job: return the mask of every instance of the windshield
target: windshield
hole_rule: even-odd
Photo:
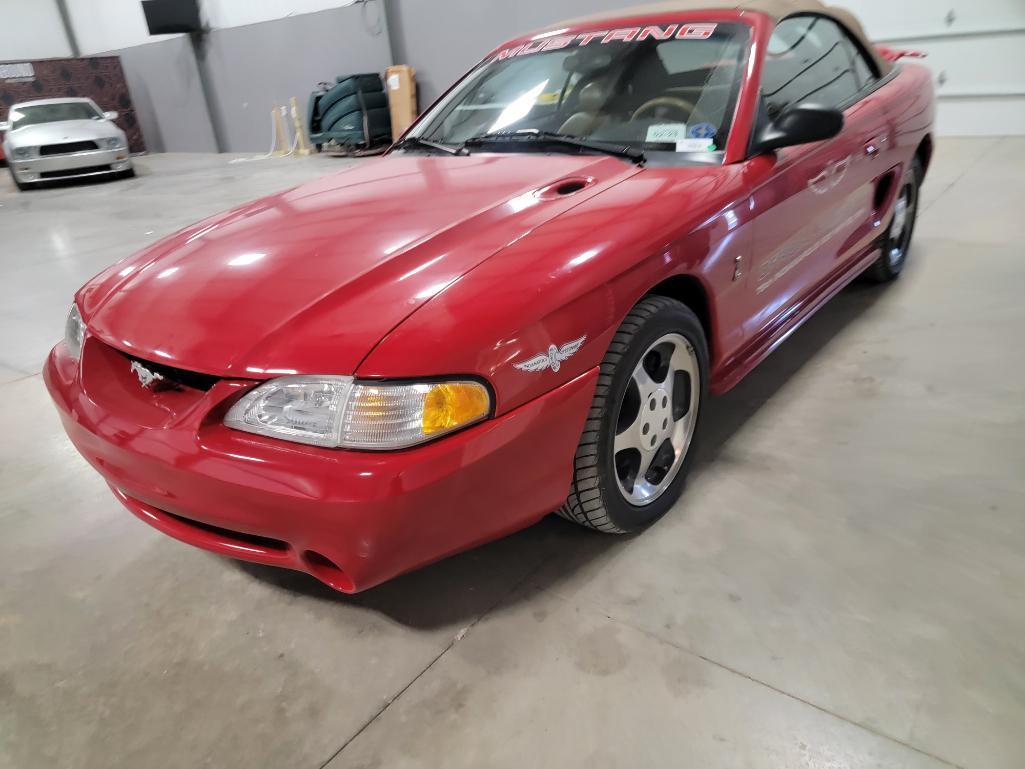
[[[471,137],[521,131],[552,132],[597,142],[607,142],[640,150],[685,157],[723,151],[729,132],[747,50],[748,30],[744,24],[690,23],[541,38],[524,45],[504,49],[469,74],[425,119],[414,136],[449,145],[460,145]]]
[[[54,122],[77,120],[102,119],[102,115],[89,102],[64,102],[59,103],[17,106],[11,109],[9,115],[12,130],[31,125]]]

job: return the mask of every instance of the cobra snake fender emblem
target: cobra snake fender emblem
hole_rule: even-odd
[[[532,373],[538,373],[550,368],[554,372],[559,372],[562,363],[570,358],[580,350],[587,338],[586,335],[566,343],[559,347],[553,344],[549,346],[547,352],[539,354],[518,363],[513,364],[516,369]]]

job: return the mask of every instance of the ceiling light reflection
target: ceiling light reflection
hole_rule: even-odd
[[[261,260],[267,256],[267,253],[255,252],[240,255],[228,261],[228,265],[233,267],[248,266]]]

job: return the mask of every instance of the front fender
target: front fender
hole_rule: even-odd
[[[356,374],[363,378],[398,378],[471,374],[485,378],[495,388],[497,414],[505,413],[565,383],[600,364],[621,321],[642,296],[673,275],[694,275],[705,287],[714,321],[712,346],[718,353],[725,348],[718,340],[736,320],[729,309],[731,295],[741,284],[734,281],[734,257],[742,242],[746,211],[741,173],[733,166],[711,168],[660,168],[645,170],[546,224],[494,256],[441,292],[385,337],[361,364]],[[580,350],[558,363],[527,371],[516,366],[584,336]]]

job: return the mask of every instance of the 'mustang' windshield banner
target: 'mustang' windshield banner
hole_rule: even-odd
[[[660,40],[704,40],[710,38],[718,25],[714,23],[694,23],[692,24],[672,24],[665,27],[657,26],[618,28],[609,30],[602,30],[572,35],[553,35],[521,45],[502,50],[496,55],[494,60],[499,61],[513,57],[572,47],[584,47],[595,43],[601,45],[617,42],[642,42],[649,39]]]

